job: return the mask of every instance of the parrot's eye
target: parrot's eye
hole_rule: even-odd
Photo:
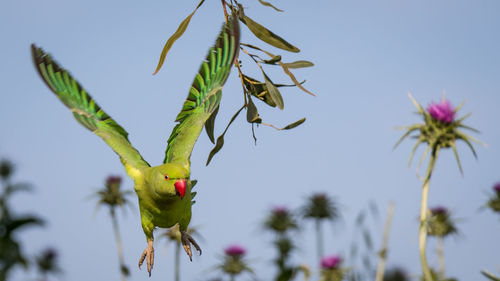
[[[164,176],[165,180],[169,180],[170,179],[168,175],[166,175]]]

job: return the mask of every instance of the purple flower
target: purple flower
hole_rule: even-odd
[[[120,184],[122,179],[121,178],[120,176],[116,176],[110,175],[112,176],[108,176],[108,178],[106,180],[106,185],[109,186],[115,184]]]
[[[287,207],[283,206],[275,206],[274,208],[273,206],[272,212],[275,214],[285,215],[288,214],[288,210]]]
[[[449,101],[443,100],[442,99],[441,103],[437,103],[437,104],[433,102],[428,106],[427,111],[431,116],[433,119],[443,122],[441,123],[449,124],[453,122],[454,120],[455,115],[455,111]]]
[[[495,191],[495,192],[500,193],[500,182],[499,182],[495,184],[493,188]]]
[[[446,208],[442,206],[437,206],[439,207],[435,207],[431,209],[430,210],[433,215],[447,214],[448,212],[447,208]]]
[[[341,258],[338,256],[333,255],[331,256],[327,256],[322,258],[321,261],[321,267],[324,269],[333,269],[338,267],[341,261]]]
[[[226,255],[231,256],[238,256],[236,257],[242,256],[246,253],[246,249],[242,246],[235,244],[228,246],[224,251]]]

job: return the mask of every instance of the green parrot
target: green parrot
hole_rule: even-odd
[[[127,173],[135,182],[134,188],[138,198],[142,227],[147,240],[147,246],[139,259],[139,269],[146,259],[147,269],[150,277],[154,261],[153,234],[154,227],[169,228],[178,224],[181,232],[181,242],[188,256],[192,260],[191,244],[201,254],[201,249],[196,242],[186,231],[191,218],[192,195],[191,190],[193,183],[190,179],[190,157],[194,146],[207,120],[217,113],[222,94],[222,88],[229,75],[231,68],[239,50],[239,26],[236,16],[232,16],[224,25],[214,45],[209,51],[193,81],[186,101],[176,119],[177,123],[168,140],[163,164],[152,168],[128,140],[128,133],[114,120],[100,108],[94,100],[68,72],[57,64],[50,56],[41,49],[32,44],[31,48],[34,64],[43,81],[72,112],[77,121],[82,125],[102,138],[118,155]]]

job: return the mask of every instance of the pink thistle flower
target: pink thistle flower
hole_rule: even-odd
[[[120,176],[116,176],[110,175],[112,176],[108,176],[106,180],[106,185],[109,186],[115,184],[120,184],[122,179],[121,178]]]
[[[428,106],[427,111],[431,116],[432,118],[445,124],[449,124],[453,122],[454,120],[455,115],[455,111],[450,102],[446,100],[444,100],[439,103],[437,103],[437,104],[433,102]]]
[[[226,255],[234,257],[238,257],[242,256],[246,253],[246,249],[242,246],[235,244],[228,246],[224,251]]]
[[[272,212],[276,214],[284,215],[288,214],[288,210],[287,207],[283,206],[275,206],[274,208],[273,206]]]
[[[499,182],[495,184],[493,188],[495,192],[500,193],[500,182]]]
[[[340,265],[341,261],[341,259],[339,256],[331,255],[332,256],[327,256],[322,258],[321,261],[321,267],[324,269],[332,269],[336,268]]]

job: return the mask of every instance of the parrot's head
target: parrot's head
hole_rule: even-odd
[[[159,194],[163,196],[176,197],[180,197],[182,200],[186,194],[191,191],[188,190],[189,180],[189,171],[181,165],[169,163],[155,167],[150,180],[150,184],[152,184],[154,191]]]

